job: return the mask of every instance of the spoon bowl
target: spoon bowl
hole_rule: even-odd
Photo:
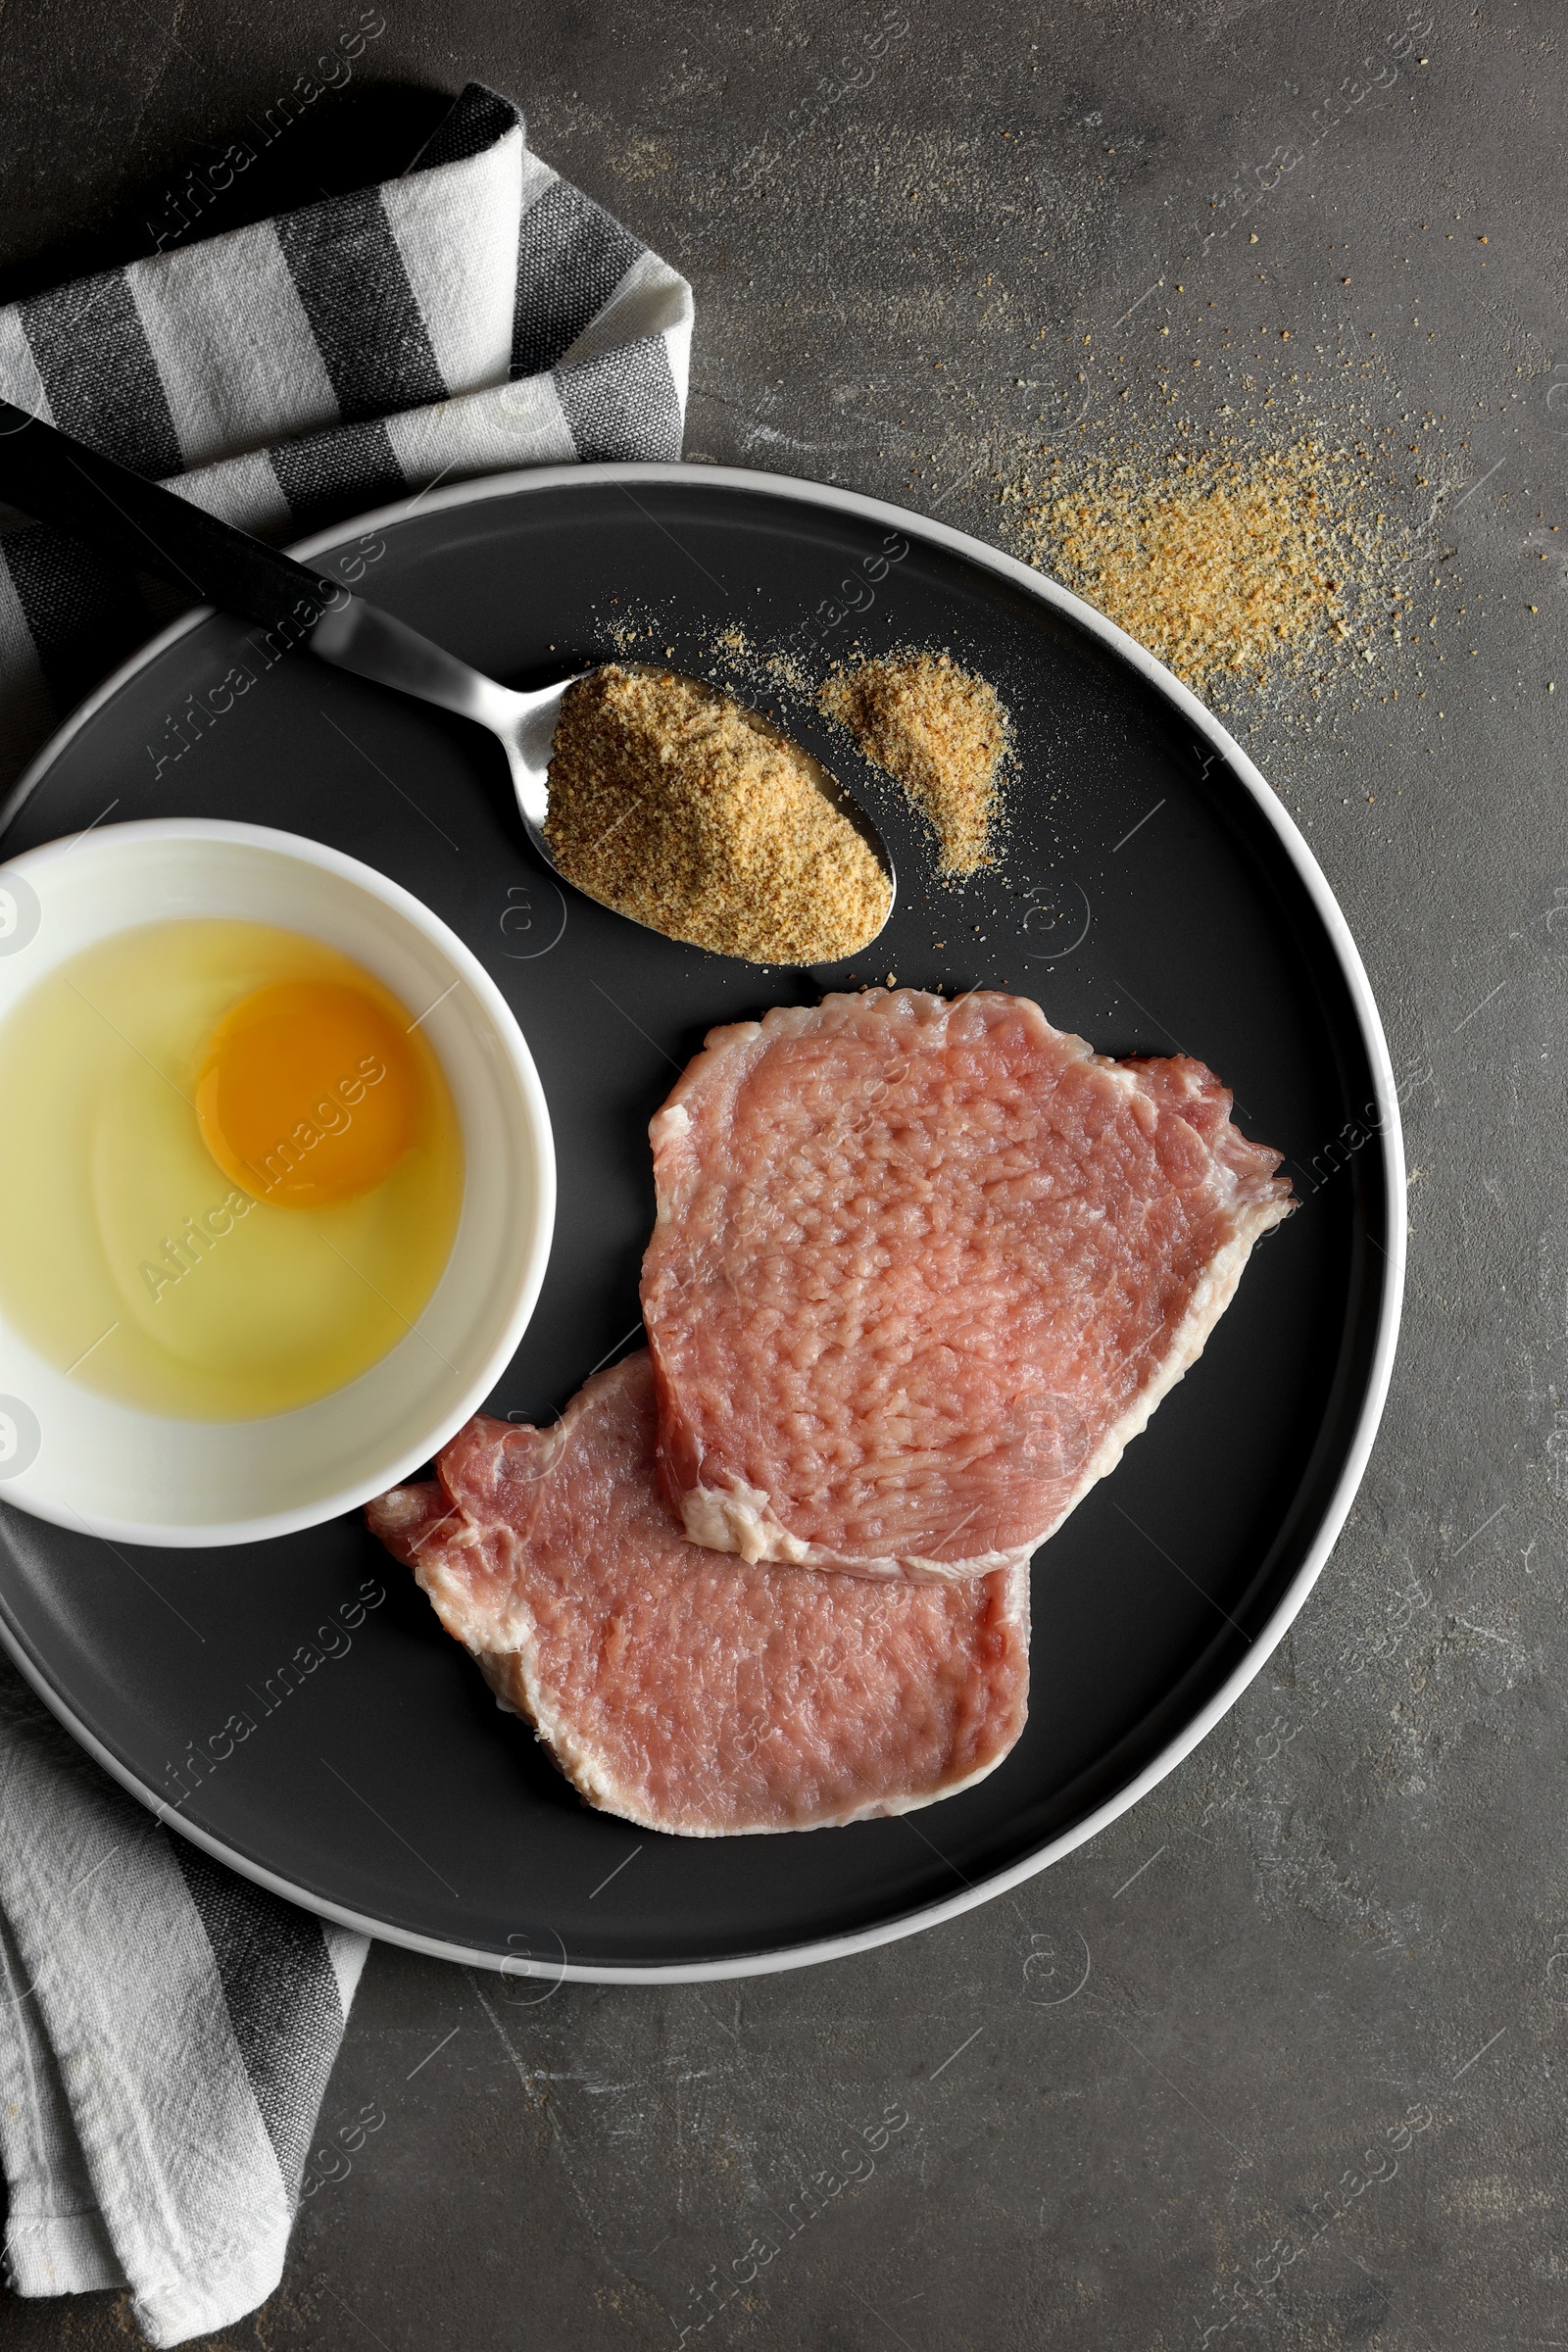
[[[507,757],[519,814],[534,854],[564,882],[572,879],[558,865],[545,832],[549,808],[549,768],[564,694],[592,671],[580,670],[548,687],[527,692],[510,689],[461,662],[365,600],[346,595],[318,620],[310,639],[311,650],[333,664],[466,715],[494,735]],[[890,888],[885,924],[896,901],[897,877],[891,855],[871,819],[830,770],[772,722],[747,709],[747,724],[791,752],[806,767],[816,790],[856,830],[879,863]],[[662,676],[677,675],[662,664],[628,662],[621,666]],[[703,680],[688,679],[703,692],[712,691]],[[640,920],[618,908],[625,920]]]

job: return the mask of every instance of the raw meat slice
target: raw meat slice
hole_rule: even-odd
[[[1230,1124],[1231,1096],[1202,1064],[1185,1056],[1113,1062],[1053,1027],[1030,1000],[871,991],[714,1030],[652,1124],[659,1219],[643,1264],[642,1299],[659,1390],[661,1470],[691,1538],[719,1551],[871,1577],[966,1577],[1027,1558],[1108,1470],[1200,1349],[1235,1290],[1252,1245],[1294,1205],[1275,1152],[1250,1143]]]
[[[552,1432],[476,1417],[439,1458],[439,1482],[391,1491],[368,1508],[370,1527],[412,1568],[448,1631],[472,1651],[502,1705],[528,1718],[563,1771],[592,1804],[647,1827],[696,1837],[824,1827],[920,1807],[980,1780],[1007,1754],[1026,1721],[1029,1584],[1022,1568],[949,1588],[880,1587],[850,1578],[733,1564],[688,1543],[657,1478],[655,1391],[646,1351],[588,1382]]]

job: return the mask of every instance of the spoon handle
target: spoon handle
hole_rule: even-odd
[[[270,628],[288,615],[307,628],[348,595],[343,583],[330,580],[7,402],[0,401],[0,499],[191,592],[193,596]]]
[[[516,698],[405,624],[332,581],[19,409],[0,400],[0,498],[189,590],[199,598],[271,629],[286,621],[318,657],[352,672],[503,730],[514,720]]]

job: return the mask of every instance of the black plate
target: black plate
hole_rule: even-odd
[[[562,890],[525,853],[501,758],[477,731],[293,654],[239,697],[217,688],[234,663],[261,669],[239,624],[211,613],[175,628],[113,680],[45,753],[0,842],[7,857],[109,816],[218,815],[294,829],[367,859],[419,895],[483,959],[518,1015],[548,1095],[559,1153],[561,1214],[541,1306],[491,1409],[541,1418],[636,1335],[638,1264],[653,1213],[646,1123],[710,1025],[858,978],[961,991],[976,984],[1015,989],[1106,1053],[1192,1051],[1235,1088],[1244,1131],[1283,1150],[1303,1207],[1257,1254],[1202,1360],[1035,1564],[1032,1720],[1014,1754],[978,1788],[919,1815],[807,1836],[697,1841],[652,1836],[582,1807],[521,1725],[502,1715],[414,1586],[353,1520],[240,1550],[117,1550],[7,1509],[0,1518],[0,1635],[59,1714],[126,1786],[154,1804],[191,1788],[173,1819],[222,1859],[318,1910],[441,1953],[599,1977],[741,1973],[864,1946],[967,1906],[1061,1853],[1166,1772],[1237,1696],[1298,1608],[1348,1511],[1388,1385],[1402,1271],[1402,1158],[1386,1049],[1359,959],[1310,854],[1249,761],[1197,702],[1125,638],[1033,572],[940,525],[838,492],[755,474],[683,467],[580,467],[514,476],[421,499],[314,543],[351,551],[366,592],[486,670],[519,684],[543,682],[569,660],[641,650],[715,675],[728,623],[789,659],[795,689],[744,662],[732,681],[837,768],[876,815],[901,868],[895,920],[865,957],[819,974],[757,970],[664,942]],[[817,720],[801,687],[852,646],[944,646],[994,681],[1014,714],[1018,751],[1004,869],[957,894],[933,885],[926,849],[895,796]],[[357,1625],[354,1595],[385,1592]],[[276,1671],[302,1651],[296,1688]]]

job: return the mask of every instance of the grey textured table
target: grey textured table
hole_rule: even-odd
[[[1568,1490],[1568,1186],[1557,1164],[1563,1123],[1568,875],[1553,678],[1568,699],[1564,372],[1554,376],[1567,214],[1561,12],[1547,1],[1348,0],[1336,9],[1079,0],[1046,16],[1003,1],[733,10],[393,0],[355,83],[276,143],[256,210],[402,166],[444,91],[475,74],[520,97],[538,148],[688,271],[699,303],[688,454],[821,476],[1004,536],[998,477],[1075,416],[1159,423],[1163,361],[1200,425],[1282,332],[1343,364],[1320,377],[1355,435],[1411,420],[1439,555],[1449,552],[1436,648],[1390,655],[1378,678],[1285,683],[1238,725],[1312,840],[1363,949],[1398,1063],[1431,1067],[1407,1104],[1413,1232],[1403,1347],[1382,1437],[1356,1511],[1303,1616],[1237,1711],[1155,1794],[1061,1866],[958,1924],[848,1964],[729,1985],[649,1990],[506,1985],[384,1947],[373,1952],[322,2122],[379,2103],[387,2123],[304,2212],[280,2293],[223,2343],[277,2352],[674,2345],[840,2349],[1364,2344],[1414,2352],[1568,2341],[1558,2056],[1568,2049],[1568,1748],[1557,1715],[1568,1660],[1560,1600]],[[280,0],[249,22],[210,0],[72,9],[0,10],[0,297],[137,249],[157,199],[276,99],[354,10]],[[0,2342],[122,2346],[129,2328],[109,2296],[65,2311],[0,2297]],[[847,2131],[905,2115],[860,2181],[830,2189]],[[1084,365],[1112,327],[1120,373]]]

